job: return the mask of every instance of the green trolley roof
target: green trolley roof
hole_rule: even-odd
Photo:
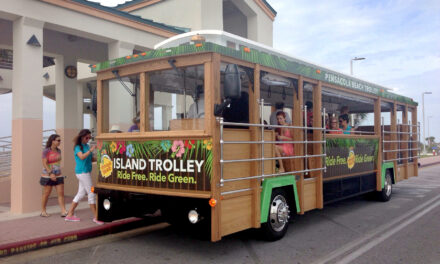
[[[147,61],[153,59],[208,52],[213,52],[269,67],[291,73],[301,75],[305,77],[344,87],[349,89],[379,96],[388,99],[397,101],[411,105],[417,106],[418,104],[410,98],[390,92],[386,87],[371,83],[312,64],[293,58],[287,58],[264,52],[251,48],[245,50],[244,46],[238,50],[230,48],[210,42],[204,42],[202,45],[186,44],[175,47],[159,49],[150,51],[140,54],[132,55],[111,60],[99,63],[95,65],[90,65],[92,72],[97,72],[142,61]]]

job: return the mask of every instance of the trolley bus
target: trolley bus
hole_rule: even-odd
[[[178,35],[160,43],[152,50],[92,65],[91,70],[97,73],[97,161],[99,171],[94,189],[98,196],[98,219],[108,222],[123,218],[150,214],[159,209],[167,221],[201,228],[214,241],[233,233],[252,228],[260,229],[268,240],[277,240],[284,236],[294,215],[322,208],[328,203],[366,193],[374,193],[380,201],[388,201],[392,194],[392,184],[418,175],[418,154],[419,128],[417,120],[417,103],[410,98],[395,94],[388,88],[298,59],[263,45],[222,31],[206,30]]]

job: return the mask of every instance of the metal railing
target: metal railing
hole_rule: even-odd
[[[6,137],[0,137],[0,177],[2,177],[9,176],[11,172],[11,167],[12,145],[12,136],[8,136]],[[45,146],[46,142],[50,135],[56,133],[56,130],[52,129],[48,130],[43,130],[42,147],[43,149]]]
[[[259,124],[246,123],[224,122],[223,118],[218,118],[220,125],[220,186],[224,186],[224,183],[229,182],[254,179],[260,179],[264,180],[265,178],[279,176],[297,174],[303,173],[307,175],[309,172],[316,171],[325,171],[326,169],[324,160],[323,163],[323,167],[311,169],[308,166],[307,162],[308,158],[326,157],[325,115],[325,108],[322,112],[322,127],[307,127],[307,107],[304,105],[304,126],[274,125],[265,124],[263,119],[264,113],[264,99],[259,100],[260,108],[260,117],[261,123]],[[224,155],[224,144],[256,144],[260,145],[260,157],[243,159],[225,160]],[[230,163],[238,163],[241,162],[260,162],[261,175],[224,179],[224,165]],[[245,127],[255,127],[260,128],[260,140],[252,141],[224,141],[224,126]],[[304,133],[304,141],[265,141],[264,136],[265,129],[273,129],[276,128],[301,129]],[[278,157],[265,157],[264,153],[265,149],[265,144],[281,144],[303,144],[304,148],[304,155],[298,155]],[[265,174],[264,161],[278,160],[282,163],[282,160],[300,159],[304,159],[304,170],[297,170]],[[323,154],[307,155],[307,148],[308,144],[323,144]],[[307,138],[307,134],[308,130],[318,130],[322,132],[323,136],[323,140],[315,141],[309,141]],[[233,192],[245,191],[250,189],[234,190]],[[222,195],[232,193],[230,192],[222,192]]]
[[[385,131],[384,119],[382,116],[382,123],[381,127],[382,135],[382,144],[383,162],[391,162],[396,161],[400,164],[407,160],[411,161],[416,158],[420,157],[420,147],[413,148],[413,144],[418,144],[420,141],[420,123],[414,125],[409,122],[408,124],[396,124],[396,131],[391,131],[391,125],[390,127],[390,131]],[[393,139],[389,140],[385,140],[385,135],[395,136],[396,140]],[[398,157],[389,157],[388,153],[397,153],[393,155]],[[399,126],[401,128],[405,128],[405,131],[398,131]],[[386,149],[386,143],[391,143]],[[414,156],[414,151],[417,151],[417,155]],[[404,157],[403,153],[407,153],[406,157]],[[406,147],[402,147],[402,145],[406,145]],[[404,138],[407,136],[409,138]]]

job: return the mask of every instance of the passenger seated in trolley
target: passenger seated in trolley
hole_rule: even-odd
[[[341,134],[343,133],[341,128],[339,128],[338,124],[338,120],[335,116],[331,116],[330,119],[329,129],[328,133],[331,134]]]
[[[120,126],[115,124],[114,126],[113,124],[109,132],[112,133],[122,133],[122,129],[121,131]]]
[[[136,116],[132,119],[133,124],[128,130],[128,132],[139,132],[140,130],[140,113],[138,112]]]
[[[292,143],[279,143],[281,144],[276,144],[275,153],[277,157],[281,157],[292,156],[294,155],[294,147]],[[289,128],[276,128],[276,140],[279,141],[292,141],[293,139]],[[277,119],[278,125],[287,126],[286,119],[286,114],[282,111],[278,111],[276,115]],[[280,167],[279,169],[279,173],[281,173],[285,172],[285,169],[283,164],[283,160],[279,160]]]
[[[348,114],[344,114],[339,116],[339,123],[341,130],[342,128],[343,134],[351,134],[352,132],[352,128],[349,124],[349,119]]]
[[[271,113],[270,118],[270,125],[276,125],[278,124],[277,115],[279,111],[281,111],[285,113],[285,120],[287,124],[292,124],[291,121],[291,119],[288,113],[284,112],[284,103],[282,102],[276,102],[275,105],[275,111]]]

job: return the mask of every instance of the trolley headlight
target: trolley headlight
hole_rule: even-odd
[[[104,199],[103,204],[104,209],[108,211],[108,209],[109,211],[111,207],[111,203],[109,199]]]
[[[189,220],[192,224],[196,224],[199,220],[199,215],[197,211],[195,210],[190,210],[188,214],[188,218]]]

